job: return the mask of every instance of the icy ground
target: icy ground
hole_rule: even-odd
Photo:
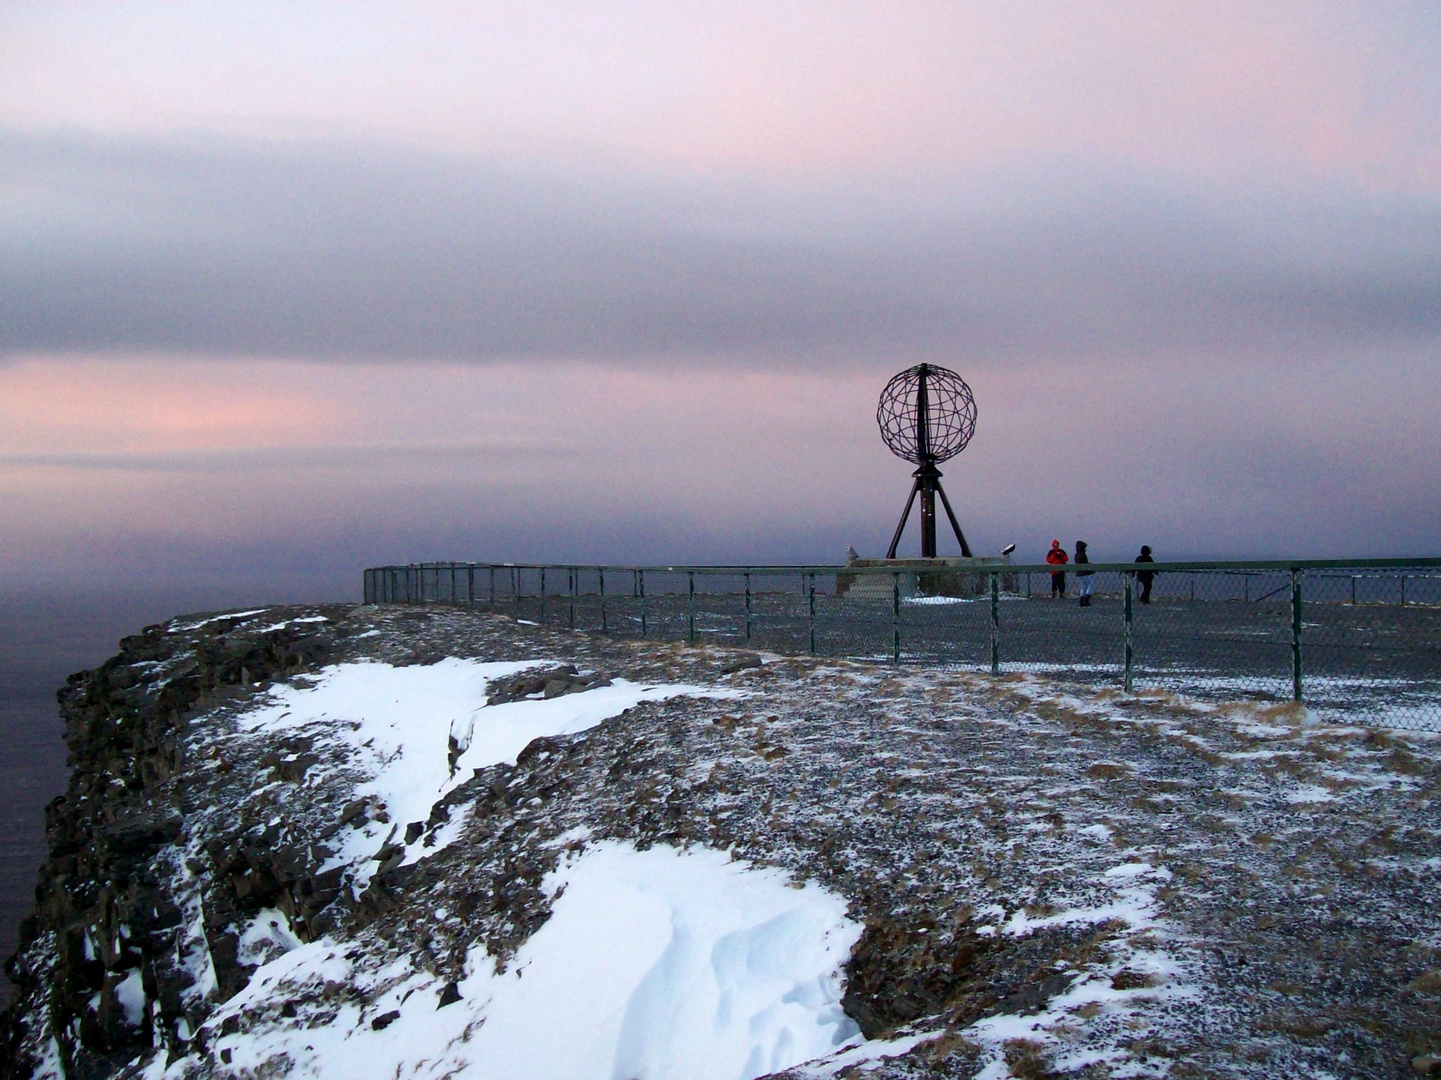
[[[162,790],[183,812],[183,827],[157,863],[185,919],[167,954],[106,978],[148,1045],[120,1075],[159,1077],[759,1077],[1415,1077],[1441,1060],[1441,743],[1420,736],[1329,726],[1284,707],[1202,705],[1165,694],[1078,693],[1033,676],[1001,677],[608,640],[448,609],[330,609],[327,664],[283,682],[215,694],[186,724],[186,767]],[[217,624],[230,637],[268,633],[314,611],[269,609]],[[32,1050],[58,1064],[65,1051],[33,994]],[[172,626],[173,652],[150,676],[184,665],[189,638],[215,629],[196,621]],[[299,882],[339,881],[335,899],[316,911]]]

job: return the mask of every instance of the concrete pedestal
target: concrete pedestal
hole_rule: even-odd
[[[836,596],[857,598],[888,597],[892,594],[894,572],[900,574],[900,587],[902,595],[974,597],[989,593],[989,573],[965,573],[969,568],[1004,566],[1012,561],[1007,557],[955,557],[893,559],[856,559],[847,563],[848,568],[879,568],[893,573],[837,573]]]

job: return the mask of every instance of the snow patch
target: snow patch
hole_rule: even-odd
[[[139,1028],[145,1015],[146,999],[141,970],[134,967],[126,977],[115,985],[114,994],[124,1013],[128,1025],[133,1028]]]
[[[269,608],[226,613],[210,617],[191,623],[183,624],[171,623],[169,628],[171,632],[178,633],[191,631],[212,623],[225,620],[237,620],[264,614]]]
[[[1326,788],[1311,784],[1299,784],[1294,786],[1286,793],[1285,798],[1290,805],[1308,805],[1335,801],[1336,795]]]
[[[494,680],[554,661],[490,662],[449,658],[434,664],[401,667],[365,661],[328,666],[305,681],[310,685],[275,685],[262,705],[237,718],[242,733],[283,735],[306,729],[347,746],[349,767],[368,777],[356,784],[353,795],[384,811],[339,839],[340,850],[328,866],[357,864],[357,884],[362,886],[374,869],[369,858],[408,823],[427,820],[434,803],[480,768],[511,761],[535,738],[582,732],[641,703],[681,696],[732,698],[744,696],[743,691],[678,684],[645,686],[620,679],[608,686],[546,700],[525,700],[493,706],[486,705],[487,686]],[[452,738],[463,749],[452,772],[449,757]],[[417,841],[415,858],[445,845],[434,838],[424,852]],[[445,831],[446,844],[459,836],[459,822]]]
[[[205,1025],[216,1034],[226,1017],[261,999],[298,998],[302,987],[354,978],[382,991],[365,1009],[347,1002],[324,1029],[264,1020],[248,1031],[213,1038],[213,1051],[229,1050],[236,1073],[263,1072],[266,1063],[288,1056],[292,1075],[347,1079],[386,1076],[466,1078],[470,1080],[610,1080],[614,1077],[685,1077],[694,1080],[746,1080],[834,1053],[859,1037],[855,1024],[840,1009],[842,966],[863,928],[846,917],[846,901],[813,883],[798,886],[779,870],[755,868],[714,849],[656,846],[644,851],[608,840],[567,859],[542,882],[554,899],[552,915],[501,971],[480,944],[471,949],[458,1001],[437,1009],[438,980],[404,961],[360,978],[335,944],[322,941],[298,947],[259,969],[246,988]],[[187,1064],[182,1058],[166,1074],[179,1075]]]
[[[314,616],[300,617],[272,624],[258,629],[255,633],[267,633],[282,630],[290,626],[298,624],[323,623],[331,621],[325,616],[318,615]]]
[[[1003,1013],[984,1018],[958,1032],[981,1045],[987,1053],[976,1079],[1001,1080],[1012,1075],[1005,1059],[1005,1046],[1014,1040],[1024,1039],[1049,1047],[1064,1046],[1064,1032],[1073,1031],[1078,1012],[1109,1016],[1112,1039],[1102,1035],[1102,1044],[1057,1053],[1054,1065],[1061,1073],[1108,1061],[1122,1067],[1135,1063],[1126,1061],[1127,1028],[1114,1021],[1132,1012],[1142,1001],[1175,1000],[1194,996],[1196,989],[1187,984],[1185,968],[1161,945],[1169,935],[1159,916],[1159,906],[1153,891],[1173,876],[1167,867],[1136,861],[1115,865],[1102,873],[1101,880],[1115,896],[1112,902],[1070,909],[1047,917],[1031,918],[1024,910],[1015,912],[1001,928],[1003,933],[1024,936],[1041,927],[1072,924],[1094,924],[1118,920],[1128,925],[1127,936],[1115,940],[1110,960],[1077,972],[1075,981],[1034,1013]],[[1118,984],[1115,977],[1124,970],[1129,978]]]
[[[238,959],[243,964],[260,966],[279,956],[300,946],[303,942],[291,931],[288,917],[280,910],[273,907],[261,910],[249,923],[240,935],[238,943]]]

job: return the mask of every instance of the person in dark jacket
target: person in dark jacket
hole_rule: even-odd
[[[1144,570],[1136,572],[1136,578],[1141,587],[1140,603],[1150,604],[1152,586],[1154,578],[1154,572],[1149,570]],[[1135,562],[1140,563],[1151,563],[1155,561],[1152,556],[1152,548],[1148,545],[1143,545]]]
[[[1065,566],[1069,561],[1069,557],[1066,551],[1062,549],[1058,539],[1053,539],[1051,548],[1046,557],[1046,562],[1051,565],[1058,566]],[[1051,575],[1051,594],[1053,598],[1059,597],[1064,599],[1066,588],[1066,574],[1062,571],[1053,571]]]
[[[1093,570],[1077,570],[1079,606],[1090,606],[1093,587]],[[1077,540],[1075,544],[1075,554],[1074,561],[1077,566],[1090,563],[1086,541]]]

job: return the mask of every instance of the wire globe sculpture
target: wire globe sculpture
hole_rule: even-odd
[[[970,388],[956,372],[935,365],[920,364],[898,373],[885,386],[880,396],[876,418],[885,444],[897,456],[918,465],[946,461],[962,452],[973,437],[977,418],[977,408]]]

